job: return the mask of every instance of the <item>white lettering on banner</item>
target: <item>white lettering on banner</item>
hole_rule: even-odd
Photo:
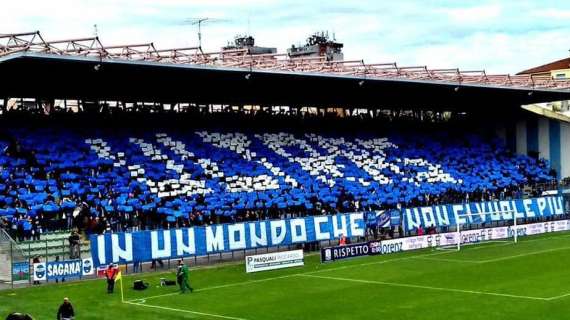
[[[525,218],[525,210],[523,207],[522,210],[519,210],[519,207],[517,207],[516,202],[515,200],[511,200],[510,202],[513,209],[515,213],[516,218],[518,219]]]
[[[434,210],[430,207],[422,207],[424,208],[420,208],[421,214],[422,212],[422,217],[424,221],[424,225],[427,227],[434,226],[436,226],[436,223],[433,211]]]
[[[532,203],[533,203],[531,199],[523,199],[524,212],[525,212],[527,218],[532,218],[536,216],[536,214],[533,210],[532,207]]]
[[[413,230],[418,228],[421,224],[421,222],[418,208],[412,208],[410,209],[405,209],[407,223],[406,223],[408,231],[409,230]]]
[[[72,262],[66,262],[55,264],[48,264],[47,272],[48,278],[55,277],[63,277],[75,275],[81,275],[81,261],[80,260]]]
[[[228,225],[229,245],[229,249],[232,250],[239,250],[244,249],[248,246],[246,245],[245,230],[245,224],[241,223],[239,224]],[[236,240],[236,234],[238,235],[239,240]]]
[[[472,214],[471,208],[469,204],[466,204],[465,207],[465,213],[464,217],[468,220],[468,223],[473,223],[474,219],[474,216]]]
[[[119,234],[111,234],[111,238],[113,257],[113,262],[119,262],[121,258],[126,261],[133,261],[133,257],[132,234],[128,233],[124,234],[125,247],[124,249],[120,247],[119,240]]]
[[[563,198],[557,197],[558,198],[551,197],[550,198],[553,203],[554,210],[554,214],[559,215],[565,214],[564,213],[562,199]]]
[[[307,237],[305,220],[303,219],[291,219],[290,221],[291,233],[292,243],[306,242],[307,241]]]
[[[252,248],[256,248],[259,246],[267,246],[267,239],[266,222],[260,222],[259,224],[260,230],[260,234],[258,237],[257,232],[256,223],[250,223],[249,225],[250,243]]]
[[[502,219],[502,213],[499,206],[499,202],[495,201],[488,201],[491,213],[491,219],[494,221],[501,221]]]
[[[183,229],[179,229],[175,230],[176,239],[177,253],[178,256],[188,255],[192,255],[196,253],[195,242],[195,236],[193,228],[188,228],[184,230],[188,231],[187,232],[187,244],[184,243]]]
[[[441,226],[442,225],[449,225],[449,217],[447,209],[445,206],[436,206],[435,209],[436,216]]]
[[[480,220],[480,221],[485,222],[486,222],[487,217],[486,212],[486,207],[484,203],[476,203],[474,204],[478,214],[479,214]]]
[[[246,268],[246,272],[248,273],[261,271],[278,269],[304,265],[304,256],[302,250],[295,250],[293,251],[289,251],[272,253],[250,256],[245,257]]]
[[[151,255],[153,259],[166,258],[171,256],[171,243],[170,230],[165,230],[161,231],[151,231]],[[162,250],[159,246],[159,238],[160,234],[158,233],[162,233],[162,237],[163,243]]]
[[[270,221],[270,228],[272,244],[273,246],[281,244],[285,239],[287,231],[286,227],[286,223],[285,220],[276,220],[274,221]]]
[[[97,246],[98,244],[97,251],[98,259],[100,262],[100,264],[107,264],[105,250],[105,235],[100,235],[98,236],[97,237]]]
[[[453,214],[454,212],[456,224],[462,224],[462,225],[466,223],[466,220],[463,215],[463,217],[461,216],[465,213],[463,212],[464,206],[462,205],[457,204],[452,206]]]
[[[500,201],[499,203],[500,211],[502,211],[502,219],[505,220],[513,220],[513,214],[512,209],[510,205],[509,201]]]
[[[346,236],[347,234],[347,224],[344,216],[333,215],[332,218],[333,232],[333,236],[334,238],[338,238],[342,234]],[[338,219],[340,217],[341,222],[341,226],[339,229],[338,224]]]
[[[365,231],[364,227],[357,224],[357,220],[362,220],[363,218],[362,214],[357,213],[353,213],[349,215],[349,220],[351,232],[351,237],[361,236],[365,236]]]
[[[224,244],[224,234],[222,225],[217,225],[215,226],[206,226],[206,251],[209,252],[223,251],[225,247]],[[215,227],[215,233],[214,229]]]
[[[544,216],[545,210],[547,206],[547,203],[546,198],[537,198],[537,202],[540,216]]]
[[[330,217],[326,216],[317,216],[319,217],[314,217],[314,224],[316,240],[327,240],[331,238],[330,232],[326,231],[322,231],[321,226],[321,224],[328,223]]]

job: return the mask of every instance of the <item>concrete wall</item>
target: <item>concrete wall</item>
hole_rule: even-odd
[[[556,120],[540,117],[529,116],[525,119],[516,120],[506,124],[502,127],[497,129],[498,137],[504,140],[508,148],[520,154],[528,154],[534,152],[538,152],[539,157],[550,161],[551,167],[556,171],[560,178],[570,177],[570,124]]]
[[[550,160],[550,135],[549,137],[550,131],[550,123],[548,119],[544,118],[539,118],[537,122],[538,147],[539,157],[545,159]]]
[[[560,177],[570,177],[570,124],[566,123],[560,123]]]

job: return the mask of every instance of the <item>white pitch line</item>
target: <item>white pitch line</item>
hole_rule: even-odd
[[[140,306],[144,307],[160,309],[164,310],[194,314],[199,315],[212,317],[225,319],[236,320],[246,320],[248,319],[216,314],[208,313],[189,310],[183,309],[174,308],[152,305],[144,304],[131,302],[129,301],[125,301],[124,303],[132,305]]]
[[[416,257],[415,259],[430,261],[450,262],[463,263],[479,264],[481,262],[477,261],[470,260],[452,259],[439,258],[429,257],[423,257],[419,256],[421,257]]]
[[[300,275],[307,274],[312,274],[324,272],[340,270],[345,269],[362,266],[385,264],[386,263],[394,262],[411,259],[418,257],[417,255],[413,256],[409,256],[366,263],[346,265],[332,268],[329,268],[301,273],[296,273],[280,276],[254,280],[249,280],[240,282],[236,282],[217,286],[213,286],[193,290],[196,292],[207,291],[216,289],[247,285],[263,282],[293,277]],[[147,297],[145,297],[129,300],[129,302],[134,302],[164,297],[176,295],[181,294],[177,291],[178,292],[173,292],[164,294]],[[444,251],[446,252],[439,252],[421,255],[422,256],[434,256],[452,253],[454,252],[449,251],[451,252]]]
[[[566,293],[561,295],[548,298],[546,299],[550,301],[560,299],[567,297],[569,297],[570,295],[570,293]]]
[[[449,288],[426,286],[420,285],[400,283],[377,281],[346,278],[323,276],[313,275],[309,275],[305,274],[298,276],[310,277],[314,278],[332,280],[353,282],[357,283],[374,284],[389,286],[400,287],[423,289],[430,290],[452,292],[469,294],[484,295],[496,296],[512,298],[532,300],[547,301],[550,299],[546,298],[537,297],[516,295],[499,293],[468,290]]]
[[[479,263],[488,263],[501,261],[518,258],[541,254],[546,253],[561,251],[570,249],[570,247],[560,247],[562,248],[558,248],[543,250],[520,254],[491,259],[483,260],[479,261]]]

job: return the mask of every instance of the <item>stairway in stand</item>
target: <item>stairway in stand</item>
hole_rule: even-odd
[[[10,247],[10,243],[4,243],[0,242],[0,282],[11,282],[11,268]]]

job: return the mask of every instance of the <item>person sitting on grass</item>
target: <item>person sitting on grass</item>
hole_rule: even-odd
[[[178,263],[177,277],[177,281],[180,287],[181,293],[186,293],[189,289],[192,293],[193,292],[193,288],[189,286],[189,270],[187,266],[184,263],[182,259],[180,259]]]
[[[75,315],[73,307],[70,302],[68,298],[66,297],[63,302],[60,306],[58,310],[57,316],[57,320],[73,320]]]

